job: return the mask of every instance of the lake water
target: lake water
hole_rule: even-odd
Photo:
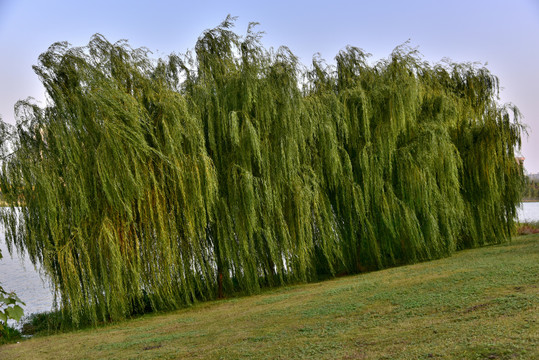
[[[29,315],[35,313],[50,311],[52,309],[53,297],[51,288],[45,278],[39,275],[39,269],[36,271],[28,256],[21,256],[15,252],[12,257],[9,253],[5,242],[4,231],[0,226],[0,247],[3,258],[0,261],[0,283],[7,292],[14,291],[17,295],[25,304],[23,307],[25,315]]]
[[[518,210],[518,217],[519,221],[523,222],[527,221],[529,222],[536,221],[534,222],[539,221],[539,202],[524,202]]]
[[[14,291],[26,305],[24,308],[26,316],[32,313],[50,311],[52,308],[53,297],[51,288],[46,280],[39,273],[34,267],[27,256],[21,256],[16,253],[11,257],[8,252],[4,237],[3,229],[0,228],[0,247],[3,257],[0,261],[0,282],[6,291]],[[539,202],[528,202],[523,204],[518,210],[518,217],[520,221],[539,221]]]

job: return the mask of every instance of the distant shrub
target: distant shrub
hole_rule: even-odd
[[[517,235],[526,235],[539,233],[539,221],[534,222],[517,223]]]
[[[41,333],[44,334],[56,333],[63,329],[65,330],[69,322],[64,319],[60,311],[52,311],[50,312],[36,313],[24,318],[22,321],[21,331],[23,335],[33,335]]]

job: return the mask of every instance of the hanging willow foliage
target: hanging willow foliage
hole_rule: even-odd
[[[307,70],[288,49],[266,50],[251,25],[243,38],[232,32],[233,18],[227,18],[219,27],[203,32],[192,53],[154,61],[146,49],[133,49],[124,41],[113,44],[96,34],[85,48],[70,47],[67,43],[55,43],[40,58],[35,70],[47,90],[48,106],[41,108],[27,101],[17,104],[18,125],[13,129],[2,128],[2,144],[11,141],[12,154],[3,158],[0,186],[6,199],[14,206],[2,213],[9,243],[26,252],[52,278],[60,308],[76,323],[116,320],[148,309],[173,309],[193,302],[239,292],[254,293],[262,287],[309,281],[339,273],[353,273],[450,255],[457,249],[501,242],[510,238],[522,181],[522,168],[513,157],[520,144],[521,127],[517,108],[497,104],[498,80],[485,69],[468,64],[429,64],[405,44],[395,50],[388,59],[369,65],[366,52],[350,46],[336,55],[336,66],[329,66],[316,56]]]

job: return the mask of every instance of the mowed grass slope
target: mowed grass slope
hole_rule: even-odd
[[[0,347],[0,359],[175,359],[179,358],[224,359],[252,358],[257,359],[381,359],[539,359],[539,234],[516,238],[509,244],[462,251],[449,258],[312,284],[275,289],[256,296],[237,298],[200,304],[177,312],[147,316],[101,328],[35,338],[19,343]]]

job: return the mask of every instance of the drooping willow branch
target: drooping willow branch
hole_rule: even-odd
[[[2,161],[0,188],[13,207],[3,213],[8,241],[29,253],[52,278],[62,309],[77,322],[116,319],[147,309],[169,309],[235,292],[254,293],[262,287],[313,280],[338,273],[353,273],[450,255],[456,249],[501,242],[510,238],[522,180],[522,168],[514,159],[514,150],[520,146],[521,127],[517,109],[497,103],[498,80],[485,69],[468,64],[428,64],[405,45],[396,49],[389,58],[369,66],[365,52],[351,46],[340,52],[331,67],[316,57],[307,71],[288,49],[268,50],[261,45],[260,36],[251,26],[243,38],[232,31],[233,19],[229,18],[218,27],[202,33],[191,55],[152,60],[147,49],[131,49],[126,42],[110,43],[98,34],[82,49],[58,42],[41,55],[35,70],[47,91],[48,105],[42,109],[25,101],[19,104],[17,128],[2,135],[16,152]],[[16,211],[15,207],[22,198],[25,206]]]

